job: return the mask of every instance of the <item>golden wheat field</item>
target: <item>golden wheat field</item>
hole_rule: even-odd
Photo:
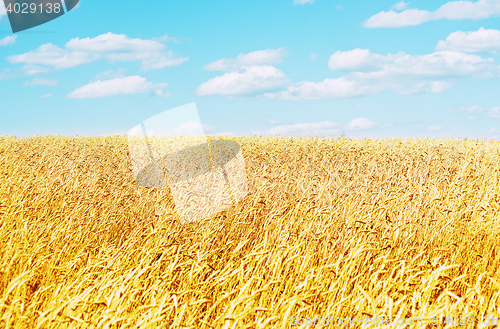
[[[374,324],[374,319],[421,319],[405,326],[419,328],[483,327],[500,313],[500,184],[500,142],[473,140],[305,138],[257,137],[223,137],[241,144],[248,177],[249,193],[236,205],[214,216],[182,226],[177,219],[169,189],[143,187],[136,184],[130,164],[126,137],[82,137],[42,136],[22,138],[3,136],[0,140],[0,328],[334,328],[396,327],[385,322]],[[437,325],[425,322],[428,318],[439,318]]]

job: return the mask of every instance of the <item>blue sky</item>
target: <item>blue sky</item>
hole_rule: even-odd
[[[460,1],[332,1],[328,0],[218,1],[157,1],[148,3],[82,0],[76,8],[59,18],[40,26],[13,34],[2,4],[0,11],[0,135],[97,135],[123,133],[149,117],[195,101],[206,134],[313,136],[322,135],[375,138],[446,137],[496,139],[500,137],[500,0]]]

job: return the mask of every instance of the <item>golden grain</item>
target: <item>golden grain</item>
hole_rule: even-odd
[[[260,137],[224,137],[240,143],[246,165],[250,193],[234,206],[209,218],[185,225],[179,223],[169,188],[147,188],[136,184],[130,162],[127,140],[123,137],[72,137],[52,136],[21,138],[1,136],[0,144],[0,328],[290,328],[292,315],[305,318],[328,316],[335,318],[354,318],[358,316],[385,317],[482,316],[500,313],[500,241],[500,170],[496,168],[500,143],[492,141],[407,139],[389,140]]]

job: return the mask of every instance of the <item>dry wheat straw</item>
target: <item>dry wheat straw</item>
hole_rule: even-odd
[[[338,318],[367,314],[374,317],[432,317],[438,315],[478,315],[498,314],[500,287],[498,234],[500,230],[499,153],[499,142],[443,139],[438,141],[421,139],[386,140],[306,138],[230,137],[241,145],[246,162],[250,193],[233,208],[190,225],[179,225],[169,190],[137,186],[131,169],[126,139],[122,137],[76,138],[57,136],[21,138],[2,136],[0,142],[0,327],[14,328],[290,328],[290,316],[312,317],[327,315]]]

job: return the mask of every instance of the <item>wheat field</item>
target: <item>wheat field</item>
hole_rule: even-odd
[[[237,141],[241,145],[248,177],[249,193],[236,205],[211,217],[186,225],[179,224],[169,189],[143,187],[136,184],[130,164],[126,137],[94,137],[41,136],[21,138],[3,135],[0,139],[0,328],[306,328],[341,327],[336,319],[467,317],[469,328],[485,326],[478,319],[500,314],[500,241],[499,141],[444,139],[377,139],[253,137],[210,137]],[[414,323],[406,327],[439,328],[465,327],[443,320],[437,325]],[[370,321],[351,322],[343,327],[368,328]]]

